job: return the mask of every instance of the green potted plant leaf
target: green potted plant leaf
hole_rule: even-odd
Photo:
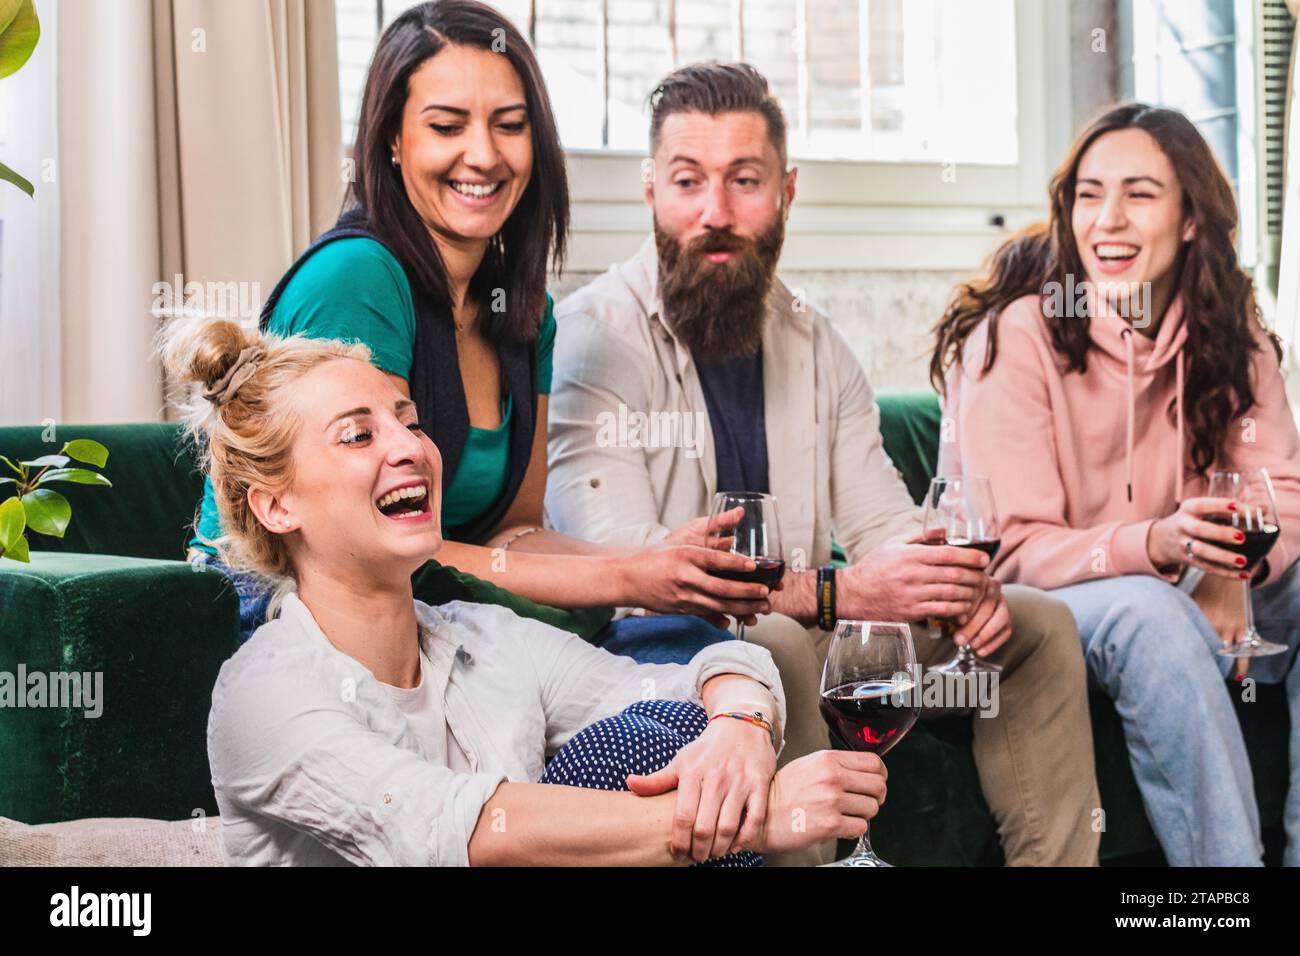
[[[40,28],[33,0],[0,0],[0,79],[15,72],[30,58],[39,38]],[[30,196],[34,194],[34,185],[19,173],[0,162],[0,179],[14,184]]]
[[[0,558],[7,558],[26,563],[30,562],[26,531],[62,538],[72,518],[71,505],[63,495],[46,486],[57,481],[111,487],[109,479],[92,469],[70,466],[73,461],[104,468],[109,452],[101,443],[86,439],[77,439],[66,443],[59,453],[16,463],[0,454],[0,461],[18,477],[0,477],[0,488],[11,484],[16,485],[15,496],[0,503]]]

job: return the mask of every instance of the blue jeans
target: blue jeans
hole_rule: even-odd
[[[631,657],[639,663],[687,663],[702,647],[733,637],[730,633],[717,628],[700,618],[684,615],[652,615],[631,617],[613,621],[595,635],[592,642],[617,655]],[[271,591],[261,577],[231,569],[214,556],[205,554],[195,561],[218,570],[229,578],[239,598],[241,643],[248,640],[256,629],[265,622]]]
[[[237,594],[239,602],[240,643],[246,642],[260,625],[265,622],[273,589],[267,586],[265,579],[251,573],[234,570],[223,563],[214,555],[204,553],[194,559],[192,564],[214,569],[225,575],[229,579]]]
[[[646,700],[632,704],[620,713],[591,724],[574,735],[550,760],[539,782],[611,791],[627,791],[626,779],[629,774],[650,774],[668,765],[679,750],[702,733],[708,722],[706,711],[692,702],[667,700]],[[742,851],[711,859],[695,865],[726,868],[760,866],[763,858],[751,851]]]
[[[1225,680],[1235,661],[1214,654],[1222,642],[1191,597],[1160,579],[1144,576],[1125,576],[1065,587],[1049,592],[1069,606],[1078,624],[1091,684],[1110,695],[1122,720],[1133,771],[1144,798],[1147,814],[1172,866],[1258,866],[1261,862],[1260,826],[1249,759]],[[1300,865],[1300,668],[1294,666],[1300,634],[1300,562],[1274,584],[1252,592],[1257,626],[1264,638],[1288,645],[1288,653],[1251,660],[1248,676],[1262,683],[1286,682],[1291,717],[1290,780],[1285,812],[1286,865]]]
[[[648,615],[628,617],[613,621],[594,636],[593,643],[613,654],[630,657],[640,664],[687,663],[705,646],[734,638],[729,631],[722,630],[700,618],[686,615]]]

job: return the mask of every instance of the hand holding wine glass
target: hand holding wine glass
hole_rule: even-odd
[[[1246,626],[1241,640],[1234,644],[1226,644],[1218,651],[1221,656],[1245,658],[1281,653],[1287,650],[1285,645],[1263,640],[1255,626],[1250,578],[1278,539],[1280,530],[1275,496],[1267,470],[1260,468],[1247,471],[1216,471],[1211,476],[1209,497],[1227,500],[1230,507],[1226,506],[1221,514],[1209,516],[1208,522],[1226,530],[1230,528],[1234,539],[1223,546],[1234,553],[1234,564],[1239,571]],[[1188,550],[1194,552],[1198,546],[1194,540],[1188,539]]]
[[[833,735],[851,750],[882,756],[902,740],[919,716],[919,695],[915,680],[916,664],[910,626],[904,623],[839,620],[836,625],[823,673],[820,710]],[[831,866],[879,867],[888,865],[872,851],[868,832],[864,832],[853,855]]]
[[[923,519],[922,542],[927,545],[965,548],[983,553],[992,561],[1000,547],[1000,527],[989,479],[978,476],[964,476],[949,478],[939,477],[932,479],[925,501]],[[983,672],[992,673],[1002,671],[1000,666],[976,656],[969,643],[962,643],[952,660],[934,669],[939,672],[962,674]],[[939,622],[945,633],[951,638],[953,632],[949,622]],[[981,602],[972,607],[972,613],[980,609],[983,598],[981,594]]]
[[[1230,496],[1214,493],[1206,496],[1184,499],[1173,513],[1152,523],[1147,538],[1148,557],[1156,568],[1172,568],[1185,565],[1222,577],[1238,579],[1246,566],[1237,548],[1245,541],[1244,532],[1233,525],[1232,516],[1238,505]]]
[[[753,492],[721,492],[715,494],[706,528],[706,547],[722,550],[751,559],[756,564],[752,570],[718,570],[713,574],[726,580],[764,585],[770,591],[779,589],[785,572],[785,563],[775,496]],[[738,638],[743,640],[745,621],[742,617],[738,626]]]

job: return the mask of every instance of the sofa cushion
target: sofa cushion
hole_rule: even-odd
[[[30,566],[4,560],[0,571],[0,673],[29,675],[71,672],[102,675],[102,714],[85,717],[86,707],[0,707],[0,814],[34,824],[92,816],[142,816],[170,819],[188,818],[195,809],[216,813],[206,753],[206,728],[212,686],[221,665],[238,647],[237,599],[225,576],[214,570],[198,571],[186,563],[113,556],[32,552]]]
[[[40,426],[0,427],[0,453],[13,461],[28,460],[57,452],[70,439],[92,439],[106,446],[110,455],[102,472],[113,484],[112,489],[63,482],[48,486],[66,497],[72,506],[73,518],[63,539],[37,534],[29,534],[30,550],[109,554],[177,560],[182,559],[202,492],[202,475],[196,470],[194,448],[176,423],[141,423],[137,424],[60,426],[52,435]],[[13,496],[13,485],[0,486],[0,501]],[[0,466],[0,477],[12,474]]]
[[[61,867],[140,866],[224,866],[220,817],[204,817],[175,821],[134,818],[89,818],[35,826],[0,817],[0,866],[57,866]]]

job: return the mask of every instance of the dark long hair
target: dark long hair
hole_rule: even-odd
[[[1136,127],[1150,134],[1171,163],[1181,185],[1183,215],[1195,224],[1195,235],[1179,253],[1176,295],[1181,294],[1187,328],[1184,403],[1191,464],[1198,475],[1205,476],[1221,450],[1231,422],[1256,404],[1250,372],[1253,353],[1258,349],[1254,334],[1259,329],[1270,339],[1280,364],[1282,352],[1278,338],[1265,328],[1249,275],[1239,266],[1235,248],[1237,212],[1232,190],[1203,137],[1181,112],[1140,104],[1125,104],[1107,111],[1081,134],[1050,182],[1050,219],[1011,238],[993,255],[986,276],[960,286],[934,330],[935,348],[930,365],[931,381],[942,391],[946,369],[960,359],[963,343],[986,316],[990,322],[984,372],[996,361],[997,316],[1006,305],[1027,294],[1043,295],[1050,282],[1069,289],[1068,277],[1085,275],[1073,234],[1072,217],[1078,168],[1084,154],[1099,137],[1112,131]],[[1044,315],[1054,348],[1066,361],[1067,372],[1086,373],[1091,340],[1088,316]]]
[[[514,210],[490,243],[482,263],[470,282],[469,295],[484,304],[497,288],[505,291],[505,311],[484,310],[486,335],[496,343],[529,342],[536,337],[545,308],[548,264],[562,269],[568,229],[569,197],[565,164],[554,115],[535,55],[515,26],[499,12],[475,0],[436,0],[408,9],[391,23],[380,39],[367,73],[354,149],[355,176],[349,199],[366,209],[370,227],[396,255],[414,284],[426,295],[450,308],[451,298],[444,262],[424,223],[407,197],[399,169],[390,163],[391,145],[399,131],[412,73],[450,43],[495,51],[508,58],[523,84],[533,149],[533,164],[529,183]]]

